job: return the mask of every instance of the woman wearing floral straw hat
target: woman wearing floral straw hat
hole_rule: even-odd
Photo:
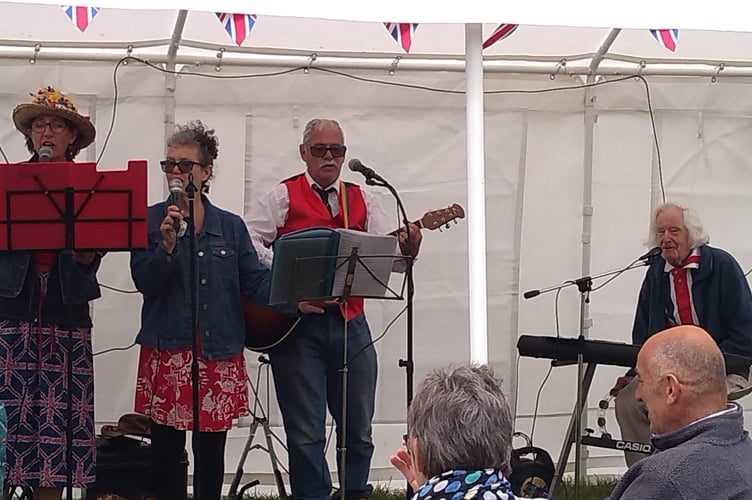
[[[0,361],[3,365],[0,398],[8,412],[7,459],[7,485],[33,487],[35,499],[61,498],[69,466],[72,470],[73,486],[83,488],[93,485],[95,477],[95,455],[93,371],[89,301],[101,296],[96,274],[101,260],[101,254],[80,252],[69,254],[51,251],[0,251]],[[30,102],[18,105],[13,112],[14,125],[24,136],[33,162],[39,161],[40,155],[48,162],[72,162],[78,153],[94,141],[95,129],[88,117],[81,115],[72,100],[52,87],[46,87],[33,94]],[[65,356],[72,338],[73,367],[72,401],[73,405],[73,463],[66,463],[66,415],[68,380]]]

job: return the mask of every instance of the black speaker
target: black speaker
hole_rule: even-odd
[[[549,453],[544,449],[532,446],[528,438],[528,446],[512,450],[510,462],[512,473],[509,479],[514,493],[523,498],[546,497],[555,473],[555,466]],[[516,436],[522,433],[515,433]]]
[[[148,438],[135,438],[127,436],[97,436],[97,450],[96,481],[94,486],[86,491],[86,500],[109,498],[114,495],[127,499],[141,500],[156,498],[152,484],[152,477],[156,474],[152,471],[150,442]],[[183,488],[187,492],[187,469],[188,465],[187,454],[184,450],[184,458],[180,465],[183,467],[185,480]]]

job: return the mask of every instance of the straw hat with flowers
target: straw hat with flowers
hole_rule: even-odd
[[[38,89],[37,94],[32,94],[31,102],[18,105],[13,112],[13,120],[16,127],[19,131],[28,136],[33,121],[37,118],[43,116],[54,116],[65,120],[73,125],[77,129],[78,133],[76,140],[71,146],[76,150],[83,149],[94,141],[96,133],[95,128],[88,117],[80,114],[77,107],[70,98],[50,86]]]

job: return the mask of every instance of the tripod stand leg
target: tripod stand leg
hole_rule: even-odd
[[[273,446],[272,437],[272,433],[267,419],[263,419],[262,424],[266,440],[268,453],[269,453],[272,469],[277,487],[280,500],[283,500],[288,498],[281,472],[278,466],[278,460]]]
[[[549,499],[555,498],[556,491],[562,481],[563,476],[570,453],[572,445],[581,446],[580,441],[582,436],[578,435],[577,428],[577,423],[579,420],[578,413],[581,414],[586,406],[588,393],[593,380],[596,365],[593,363],[588,363],[582,382],[583,399],[580,406],[576,403],[571,417],[566,436],[557,464],[548,495]]]
[[[244,473],[244,465],[249,452],[252,448],[252,444],[259,424],[259,420],[255,418],[249,430],[249,433],[237,467],[235,476],[231,484],[228,494],[228,499],[231,500],[238,498],[238,488]]]

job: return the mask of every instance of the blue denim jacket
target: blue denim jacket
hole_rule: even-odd
[[[90,264],[82,264],[74,262],[69,254],[59,253],[48,280],[45,301],[40,305],[40,281],[36,278],[37,272],[32,251],[1,251],[0,256],[0,318],[9,318],[30,321],[40,319],[44,322],[51,322],[64,327],[70,321],[70,327],[92,327],[88,302],[102,296],[96,276],[102,257],[98,253]]]
[[[245,326],[241,303],[241,293],[260,306],[268,304],[270,289],[270,272],[260,264],[245,224],[239,216],[213,206],[204,196],[205,220],[197,241],[198,316],[201,351],[205,359],[227,359],[244,352]],[[136,287],[143,295],[141,327],[135,342],[155,348],[170,349],[190,349],[192,332],[190,302],[190,238],[188,234],[179,238],[173,254],[167,253],[161,243],[163,239],[159,227],[166,214],[166,202],[148,207],[148,250],[133,251],[131,255],[131,271]]]

